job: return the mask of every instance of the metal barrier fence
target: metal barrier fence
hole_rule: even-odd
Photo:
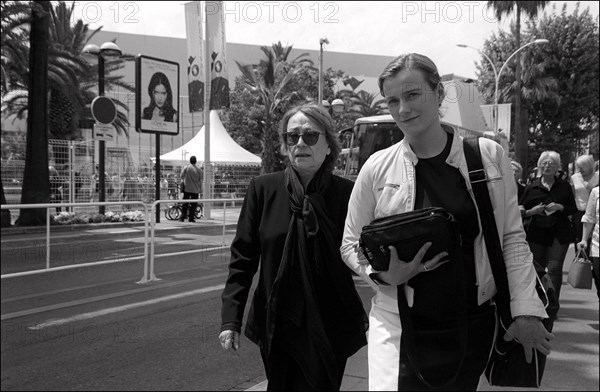
[[[149,271],[148,280],[151,281],[161,280],[155,276],[154,271],[155,254],[154,249],[154,237],[156,221],[155,220],[157,206],[158,208],[161,203],[173,203],[173,200],[165,200],[158,200],[153,203],[150,210],[150,242],[149,265]],[[225,245],[227,206],[228,202],[231,202],[233,206],[237,202],[243,202],[244,198],[234,198],[226,200],[228,201],[223,203],[223,199],[186,199],[185,201],[189,203],[202,203],[204,204],[209,203],[213,204],[217,203],[222,204],[223,208],[222,245],[218,247],[204,249],[204,251],[226,249],[230,245]]]
[[[51,202],[86,203],[91,203],[99,201],[98,151],[94,140],[70,141],[51,139],[48,147]],[[142,201],[149,205],[156,199],[155,192],[156,183],[153,158],[156,153],[154,147],[130,144],[126,143],[107,142],[105,157],[105,202]],[[7,204],[19,204],[21,200],[21,189],[25,164],[25,139],[3,137],[0,171]],[[249,165],[212,163],[213,177],[211,195],[216,198],[240,197],[245,194],[250,180],[260,174],[260,167]],[[180,172],[190,162],[184,161],[161,163],[160,199],[177,198],[179,194]]]
[[[50,209],[55,208],[73,206],[107,206],[140,205],[143,207],[145,219],[144,240],[144,269],[142,279],[136,283],[148,283],[148,245],[149,217],[148,205],[140,201],[131,201],[129,202],[101,202],[87,203],[56,203],[34,204],[0,205],[2,210],[21,209],[25,209],[46,208],[46,268],[43,269],[5,274],[0,277],[2,279],[37,274],[52,271],[93,266],[97,265],[114,263],[121,260],[107,261],[101,261],[90,263],[79,264],[67,266],[53,267],[50,266],[51,261],[50,254],[50,229],[51,225],[50,216]]]
[[[155,255],[155,245],[156,210],[163,203],[173,203],[173,199],[166,199],[153,202],[150,206],[142,201],[116,202],[70,203],[21,204],[9,204],[0,206],[2,210],[46,208],[46,241],[45,245],[46,251],[46,267],[43,269],[5,274],[0,276],[1,279],[24,276],[43,273],[53,271],[93,266],[118,262],[123,260],[118,260],[102,261],[65,266],[51,267],[50,237],[51,219],[51,215],[50,211],[52,208],[73,207],[108,206],[142,205],[144,212],[144,269],[142,278],[137,283],[146,283],[159,280],[155,275],[154,271]],[[225,240],[227,220],[227,208],[230,203],[234,206],[238,203],[242,203],[244,199],[240,198],[222,199],[217,198],[213,199],[189,199],[184,201],[192,203],[194,202],[222,206],[223,210],[222,231],[222,244],[213,248],[206,248],[201,251],[221,250],[228,248],[230,244],[225,244]],[[178,200],[178,203],[182,204],[183,200]]]

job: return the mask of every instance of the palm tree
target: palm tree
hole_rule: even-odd
[[[305,66],[313,66],[314,64],[310,58],[308,53],[303,53],[299,55],[295,58],[289,62],[288,58],[293,48],[293,45],[283,46],[279,40],[277,43],[272,44],[270,48],[266,46],[262,46],[260,50],[272,50],[274,55],[277,62],[288,62],[292,66],[302,65]]]
[[[1,50],[1,92],[4,96],[8,91],[24,87],[22,86],[16,86],[11,83],[14,80],[18,80],[17,75],[21,69],[27,69],[29,30],[29,22],[30,6],[26,3],[10,1],[2,1],[1,24],[0,34]]]
[[[90,103],[96,97],[97,79],[97,68],[89,65],[81,54],[84,47],[102,27],[90,32],[88,25],[79,19],[72,26],[74,3],[69,6],[61,1],[51,8],[51,18],[49,28],[48,72],[49,84],[49,106],[50,136],[59,139],[74,139],[78,137],[80,118],[91,118]],[[29,24],[30,7],[19,7],[15,5],[7,9],[3,5],[2,24],[2,74],[6,74],[7,90],[19,89],[24,92],[14,94],[4,102],[7,111],[22,116],[27,107],[20,104],[27,101],[27,75],[29,71],[27,63],[28,54],[25,45],[18,45],[18,38],[8,32],[16,27]],[[114,76],[114,72],[125,66],[125,61],[133,60],[133,56],[125,55],[118,59],[105,62],[105,84],[107,89],[116,86],[133,92],[134,88],[122,80],[124,76]],[[114,125],[119,134],[128,134],[128,106],[116,99],[115,102],[120,109]],[[27,38],[27,29],[24,29],[24,37]]]
[[[267,57],[256,66],[235,62],[242,73],[246,87],[255,95],[255,105],[260,108],[262,116],[257,122],[262,129],[262,173],[270,173],[281,169],[282,165],[279,153],[278,143],[277,120],[286,104],[292,97],[291,93],[286,93],[286,88],[292,81],[302,67],[295,67],[284,61],[278,61],[274,52],[268,47],[264,46],[260,48]]]
[[[74,63],[68,70],[74,72],[77,78],[68,85],[51,82],[49,104],[49,131],[51,136],[56,139],[70,140],[79,138],[79,123],[81,119],[91,118],[90,104],[96,96],[97,80],[97,68],[89,65],[81,54],[83,49],[102,28],[90,32],[88,25],[79,19],[72,26],[74,3],[67,7],[66,2],[58,2],[56,6],[52,8],[52,18],[50,26],[50,38],[52,42],[53,51],[60,55],[60,60],[64,62],[65,57],[71,59]],[[107,61],[105,67],[105,85],[122,87],[128,90],[133,91],[131,86],[122,82],[123,76],[114,76],[113,72],[124,67],[124,61],[134,59],[129,54],[118,59]],[[117,118],[113,124],[119,134],[128,134],[128,106],[115,99],[116,104],[122,109],[117,112]],[[55,144],[53,147],[56,164],[66,163],[66,145]]]
[[[32,3],[29,66],[29,94],[31,98],[28,102],[27,141],[25,167],[22,190],[21,204],[44,203],[49,202],[50,189],[48,163],[47,137],[48,73],[48,31],[51,4],[46,1],[36,1]],[[45,224],[45,209],[21,209],[20,215],[16,222],[17,225],[26,226]]]
[[[383,99],[376,100],[378,93],[369,93],[363,90],[360,90],[353,95],[350,99],[350,103],[351,105],[349,109],[350,112],[357,114],[358,117],[365,117],[377,115],[384,114],[386,109],[385,100]]]
[[[515,28],[516,44],[516,48],[521,48],[521,43],[520,33],[521,25],[521,12],[532,18],[536,17],[539,12],[550,2],[548,1],[487,1],[487,7],[494,10],[496,18],[501,21],[503,17],[514,13],[516,17]],[[528,155],[528,129],[521,129],[521,97],[518,92],[514,97],[516,121],[515,122],[515,145],[517,160],[523,167],[527,167]],[[517,54],[515,58],[516,67],[515,74],[516,91],[519,92],[521,88],[521,75],[520,54]],[[523,175],[525,180],[526,173],[525,169]]]

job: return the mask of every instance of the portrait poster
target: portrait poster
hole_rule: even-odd
[[[176,136],[179,132],[179,64],[168,60],[154,58],[138,54],[136,58],[136,131],[146,133],[156,133]]]

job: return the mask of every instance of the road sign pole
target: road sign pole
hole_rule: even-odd
[[[161,200],[161,190],[160,186],[161,182],[160,174],[161,176],[160,165],[160,134],[156,134],[156,150],[155,173],[155,179],[156,185],[155,196],[155,200]],[[160,209],[161,211],[160,204],[156,207],[156,215],[155,222],[160,224]]]
[[[99,147],[99,171],[98,175],[99,181],[99,187],[98,191],[99,197],[99,202],[104,202],[105,200],[105,144],[104,140],[100,140],[98,145]],[[105,69],[104,64],[104,58],[100,55],[98,57],[99,95],[100,96],[104,96]],[[103,215],[105,212],[105,206],[100,204],[99,209],[99,213]]]

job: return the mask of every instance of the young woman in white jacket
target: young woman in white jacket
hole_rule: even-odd
[[[404,134],[402,141],[371,156],[360,171],[350,198],[341,249],[342,256],[347,265],[376,290],[369,317],[368,357],[370,390],[421,390],[430,388],[418,376],[407,358],[406,342],[401,340],[402,330],[398,307],[398,287],[410,306],[415,333],[430,336],[418,345],[423,373],[428,373],[431,384],[443,385],[447,390],[475,390],[486,365],[494,339],[496,317],[492,300],[496,289],[481,229],[481,221],[470,183],[464,154],[462,137],[440,123],[439,108],[444,98],[444,90],[435,64],[425,56],[414,53],[398,57],[386,67],[379,78],[380,90],[395,121]],[[505,150],[492,140],[481,138],[479,142],[498,233],[502,247],[509,281],[513,321],[506,338],[516,338],[522,343],[527,358],[531,359],[534,348],[547,355],[550,351],[553,335],[544,329],[541,320],[547,317],[544,307],[535,290],[536,274],[521,222],[516,186]],[[426,261],[422,258],[431,244],[427,242],[412,260],[399,260],[395,248],[390,246],[390,266],[388,271],[374,271],[359,250],[358,244],[362,228],[375,219],[428,207],[443,207],[458,220],[461,237],[460,251],[452,257],[443,252]],[[456,330],[456,315],[465,311],[468,316],[467,345],[462,355],[457,355],[460,331]],[[457,271],[462,274],[464,286],[457,289],[450,276]]]

